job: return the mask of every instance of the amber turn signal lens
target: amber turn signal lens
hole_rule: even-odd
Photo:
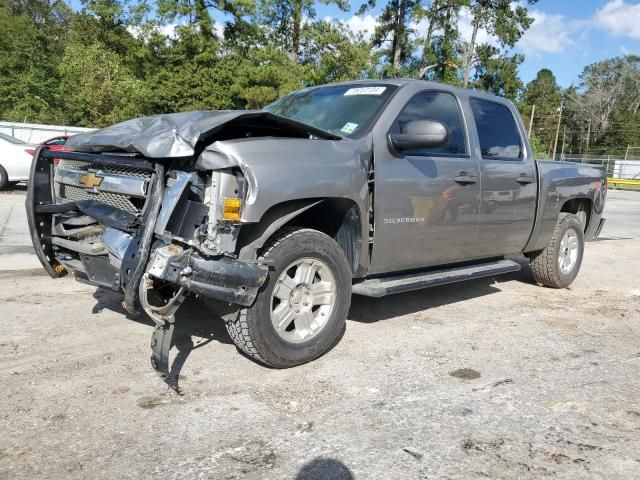
[[[241,203],[240,199],[236,198],[225,198],[224,202],[223,217],[224,220],[240,220],[241,214],[240,216]]]

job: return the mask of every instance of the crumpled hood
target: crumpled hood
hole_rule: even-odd
[[[194,155],[198,144],[205,145],[217,140],[216,136],[224,127],[237,128],[238,134],[236,138],[257,135],[251,132],[251,128],[270,136],[297,137],[313,137],[336,140],[342,138],[323,130],[283,117],[268,112],[256,110],[224,110],[220,111],[196,111],[158,115],[133,119],[95,131],[77,134],[69,138],[64,147],[72,150],[97,153],[106,152],[121,152],[138,153],[149,158],[189,157]],[[230,134],[226,133],[228,139]]]

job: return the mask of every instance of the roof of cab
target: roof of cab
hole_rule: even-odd
[[[416,91],[427,89],[429,88],[448,91],[462,97],[470,97],[481,98],[494,101],[501,103],[512,104],[509,99],[475,89],[458,87],[442,83],[422,80],[402,78],[374,79],[355,80],[322,85],[313,88],[331,85],[351,85],[349,84],[360,85],[369,83],[372,84],[387,84],[409,89]]]

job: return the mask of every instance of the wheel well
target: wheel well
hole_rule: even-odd
[[[335,240],[344,252],[353,273],[358,269],[362,238],[360,213],[356,203],[349,199],[335,198],[317,199],[317,204],[303,211],[279,226],[278,230],[285,227],[298,227],[315,229],[329,236]],[[287,211],[286,204],[275,206],[274,211]],[[274,231],[270,236],[276,233]]]
[[[315,229],[333,238],[344,252],[353,274],[358,272],[362,240],[362,228],[360,211],[357,205],[353,200],[342,198],[313,198],[288,201],[273,206],[264,214],[259,222],[243,226],[240,232],[237,244],[239,258],[256,259],[261,249],[276,232],[285,227],[298,227]]]
[[[576,214],[578,216],[584,227],[585,233],[589,224],[592,207],[592,200],[587,198],[577,198],[566,201],[561,208],[561,212]]]
[[[290,220],[284,226],[294,226],[315,229],[333,238],[344,252],[353,274],[357,271],[359,263],[362,239],[362,233],[360,212],[356,203],[350,199],[338,198],[328,198]]]

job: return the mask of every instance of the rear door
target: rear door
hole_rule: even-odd
[[[523,127],[506,104],[479,98],[470,98],[470,104],[480,150],[475,152],[479,162],[482,187],[477,248],[478,254],[488,257],[520,252],[526,245],[534,223],[536,207],[537,187],[535,165],[533,157],[525,147]]]
[[[375,163],[375,191],[374,198],[375,218],[374,239],[370,273],[379,273],[420,268],[465,260],[473,257],[477,233],[480,188],[478,159],[471,156],[463,118],[458,98],[448,91],[422,90],[409,98],[395,117],[388,130],[380,133],[401,133],[409,121],[427,119],[443,123],[448,131],[448,143],[442,147],[401,152],[395,152],[387,141],[375,141],[374,153]]]

